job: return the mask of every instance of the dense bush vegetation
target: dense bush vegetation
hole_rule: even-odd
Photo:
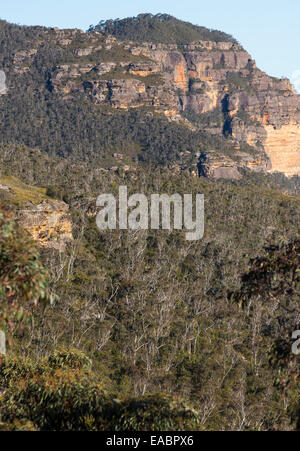
[[[167,165],[178,161],[180,152],[188,150],[193,154],[206,149],[215,147],[230,148],[226,141],[221,138],[201,132],[193,132],[186,127],[170,123],[165,119],[158,117],[148,118],[143,111],[121,112],[112,114],[97,110],[92,104],[74,100],[70,102],[64,101],[54,94],[45,95],[41,93],[35,96],[20,90],[16,92],[12,92],[3,99],[0,96],[1,139],[3,143],[15,142],[22,143],[30,147],[37,147],[49,153],[81,160],[93,160],[105,166],[114,152],[125,152],[132,148],[131,156],[136,156],[141,161]]]
[[[9,23],[3,20],[0,20],[0,61],[2,65],[11,65],[12,58],[16,51],[26,48],[30,48],[33,40],[38,39],[44,36],[45,27],[35,27],[21,26]]]
[[[273,335],[265,337],[265,317],[255,314],[253,320],[245,304],[230,298],[230,293],[239,293],[242,300],[243,275],[249,271],[251,258],[261,254],[264,246],[292,240],[298,233],[300,206],[298,198],[271,190],[272,186],[284,186],[284,179],[273,177],[261,179],[247,175],[239,182],[214,182],[182,174],[176,175],[164,169],[148,172],[143,169],[127,173],[99,172],[88,163],[68,164],[67,160],[55,158],[21,147],[6,146],[6,166],[29,183],[42,184],[46,179],[50,190],[70,204],[73,217],[75,241],[64,255],[48,249],[42,252],[43,260],[51,273],[51,289],[59,295],[59,301],[45,310],[36,310],[34,323],[28,325],[23,339],[15,344],[15,352],[34,358],[53,353],[58,345],[82,349],[93,362],[93,372],[104,385],[108,394],[127,400],[133,395],[138,399],[155,395],[158,391],[164,395],[182,397],[195,408],[199,416],[199,427],[206,429],[263,429],[290,428],[290,414],[283,404],[279,388],[273,385],[276,371],[269,364],[268,350],[273,346]],[[182,232],[100,232],[95,225],[94,208],[96,196],[103,191],[117,194],[118,185],[128,185],[129,192],[205,193],[205,234],[202,241],[187,243]],[[272,317],[274,306],[267,301],[264,307]]]
[[[291,418],[296,427],[300,428],[299,401],[300,392],[299,371],[299,355],[292,354],[293,332],[299,330],[300,318],[300,240],[298,238],[288,243],[282,242],[278,245],[265,249],[265,255],[259,257],[252,262],[250,271],[243,275],[241,289],[233,295],[233,299],[241,305],[247,312],[248,327],[250,327],[255,335],[259,335],[261,343],[255,350],[255,360],[264,359],[266,350],[273,372],[274,385],[278,391],[276,400],[281,400],[283,408],[282,416],[286,411]]]
[[[91,26],[89,32],[100,30],[107,32],[115,36],[119,39],[136,41],[141,42],[149,42],[171,44],[187,44],[194,41],[204,40],[207,41],[227,41],[236,42],[233,37],[223,32],[209,29],[176,19],[176,18],[166,14],[159,14],[155,15],[149,14],[141,14],[136,17],[121,19],[102,21],[96,26]]]
[[[103,385],[91,370],[91,363],[85,355],[75,350],[69,351],[57,351],[48,357],[35,361],[19,358],[8,358],[0,363],[0,389],[2,393],[0,399],[0,430],[38,430],[63,431],[74,430],[78,431],[113,430],[190,430],[195,428],[198,423],[197,413],[180,401],[173,401],[168,397],[159,395],[134,399],[117,399],[108,394]]]
[[[49,301],[48,282],[47,275],[39,260],[39,253],[37,248],[28,237],[9,216],[3,209],[0,212],[0,328],[6,332],[9,332],[9,341],[11,345],[11,337],[17,332],[23,332],[25,322],[29,312],[32,311],[33,306],[37,306],[39,301]]]
[[[32,360],[18,356],[0,357],[0,430],[166,430],[193,429],[198,423],[197,414],[180,401],[172,400],[169,396],[156,395],[141,398],[117,400],[112,394],[108,394],[96,374],[91,371],[91,360],[81,352],[75,350],[67,351],[61,350],[49,355],[45,358]],[[37,248],[27,236],[3,210],[0,216],[0,326],[5,330],[8,323],[11,343],[11,335],[21,331],[23,342],[25,320],[29,313],[33,313],[33,306],[37,307],[38,301],[49,300],[48,289],[48,280],[45,272],[39,261]],[[42,308],[41,315],[45,314]]]
[[[5,212],[0,218],[0,327],[15,335],[13,345],[0,367],[0,428],[14,430],[119,430],[154,429],[255,430],[292,429],[299,426],[299,390],[297,358],[291,355],[291,334],[299,325],[299,249],[300,177],[287,178],[279,174],[262,174],[241,170],[243,177],[240,181],[214,181],[189,176],[189,170],[202,150],[221,149],[224,154],[235,152],[225,139],[172,123],[148,111],[114,112],[108,108],[100,110],[79,95],[65,101],[50,88],[49,71],[71,54],[49,40],[35,56],[31,71],[20,76],[13,69],[14,54],[19,45],[29,49],[44,30],[38,27],[19,27],[0,22],[1,58],[7,69],[8,94],[0,97],[0,172],[8,181],[14,176],[31,185],[43,187],[35,193],[46,193],[69,204],[73,222],[74,240],[63,253],[52,249],[38,250]],[[98,231],[95,221],[97,196],[102,193],[118,194],[118,185],[127,185],[130,193],[205,193],[205,234],[200,242],[187,242],[181,231]],[[188,42],[199,39],[232,40],[228,36],[177,21],[169,16],[142,15],[135,19],[102,23],[97,27],[124,39],[147,40],[158,33],[164,42]],[[122,151],[135,168],[104,170],[116,164],[112,153]],[[13,185],[11,197],[4,190],[1,195],[12,215],[20,205],[10,199],[16,195]],[[177,175],[172,167],[186,151],[191,152],[185,161],[187,170]],[[223,120],[212,111],[202,118],[203,126]],[[49,303],[49,293],[56,293],[55,302]],[[32,319],[25,327],[24,319],[30,314]],[[48,300],[33,308],[37,300]]]
[[[22,143],[32,148],[36,147],[49,153],[75,159],[94,161],[103,166],[114,165],[111,157],[114,152],[128,153],[130,158],[136,158],[141,161],[167,165],[180,160],[180,152],[191,151],[191,158],[197,152],[210,148],[220,148],[232,150],[226,140],[203,132],[192,132],[189,128],[172,123],[158,115],[151,116],[146,109],[128,112],[118,112],[109,108],[97,107],[83,95],[79,93],[68,99],[64,99],[52,90],[49,75],[54,67],[72,59],[74,55],[70,49],[57,46],[50,36],[45,38],[42,46],[34,57],[30,72],[22,74],[15,73],[14,55],[22,42],[24,50],[34,48],[44,29],[40,27],[22,27],[0,22],[0,54],[7,76],[8,94],[0,97],[0,130],[2,143]]]

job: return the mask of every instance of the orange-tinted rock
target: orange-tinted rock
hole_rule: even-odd
[[[185,92],[188,90],[188,78],[186,72],[186,68],[183,63],[180,63],[176,65],[174,69],[174,83],[176,88],[181,90]]]
[[[298,129],[300,125],[300,96],[295,93],[289,80],[271,77],[259,70],[250,55],[238,44],[231,42],[198,41],[177,46],[164,44],[122,42],[102,34],[88,34],[82,45],[82,33],[77,30],[56,30],[53,34],[60,45],[68,45],[80,35],[80,45],[73,52],[75,60],[72,64],[63,64],[52,71],[51,82],[54,89],[69,96],[79,92],[84,93],[93,102],[99,104],[107,104],[114,108],[124,109],[146,107],[165,115],[172,120],[183,119],[183,114],[187,111],[197,115],[205,114],[210,117],[211,123],[208,128],[211,133],[223,134],[224,124],[228,125],[226,136],[233,141],[236,151],[244,142],[255,148],[260,156],[252,160],[242,159],[242,165],[253,168],[259,168],[282,171],[287,175],[299,174],[298,143]],[[111,61],[101,61],[91,64],[81,57],[95,52],[102,47],[120,46],[122,56],[119,61],[115,56]],[[20,50],[17,59],[26,61],[26,70],[30,70],[30,64],[38,47],[36,44],[31,54]],[[195,121],[190,127],[201,127],[201,121]],[[125,51],[128,55],[128,60],[124,55]]]
[[[264,126],[267,133],[267,137],[264,143],[265,151],[270,159],[271,163],[271,172],[284,172],[287,176],[300,175],[300,124],[289,124],[277,129],[270,125]]]
[[[60,251],[64,251],[67,244],[73,240],[71,215],[68,212],[68,205],[61,201],[44,200],[43,202],[38,205],[28,209],[20,211],[18,220],[21,226],[25,228],[29,232],[33,239],[37,241],[42,247],[54,248]]]

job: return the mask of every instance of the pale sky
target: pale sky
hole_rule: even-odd
[[[115,0],[111,2],[100,0],[90,0],[86,2],[79,0],[52,0],[46,3],[39,0],[12,0],[4,2],[0,0],[1,4],[0,17],[10,22],[29,25],[57,26],[61,28],[79,28],[86,30],[90,24],[95,24],[104,19],[122,18],[136,15],[140,13],[168,13],[180,19],[211,28],[218,29],[233,35],[241,43],[257,62],[257,66],[271,75],[279,77],[283,76],[291,78],[300,92],[300,0],[255,0],[243,2],[242,0],[190,0],[186,2],[182,0],[126,0]]]

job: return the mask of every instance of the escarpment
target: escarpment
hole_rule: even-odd
[[[52,75],[52,82],[56,89],[66,94],[82,90],[94,103],[107,104],[114,108],[126,109],[144,107],[152,108],[155,112],[164,114],[171,120],[177,120],[194,115],[199,117],[200,125],[202,115],[211,115],[210,132],[222,134],[227,128],[227,138],[240,143],[245,142],[262,153],[258,168],[274,172],[279,171],[289,176],[300,175],[300,97],[294,91],[288,80],[271,78],[259,70],[250,55],[239,44],[227,42],[196,42],[192,44],[180,46],[147,43],[137,46],[132,43],[125,44],[114,41],[114,46],[125,46],[129,53],[127,61],[116,61],[100,62],[96,66],[75,64],[56,68]],[[214,116],[223,116],[219,124],[214,125]],[[140,62],[130,60],[130,55],[141,58]],[[67,80],[64,85],[61,80]]]
[[[96,26],[87,33],[77,30],[44,29],[26,46],[13,52],[11,64],[5,63],[3,69],[12,85],[17,78],[20,86],[24,80],[24,90],[29,75],[38,68],[41,83],[51,93],[68,102],[86,102],[112,114],[122,111],[137,109],[152,115],[157,114],[193,129],[224,137],[232,147],[232,155],[225,157],[225,167],[239,166],[261,171],[281,172],[289,176],[300,175],[300,97],[294,90],[289,80],[272,78],[258,69],[251,55],[237,42],[224,34],[206,31],[201,33],[207,38],[183,43],[165,42],[159,43],[159,35],[154,42],[143,42],[119,38],[117,31],[115,36]],[[214,165],[218,165],[217,156],[222,159],[222,149],[213,150],[207,159],[212,165],[206,174],[214,172]],[[45,47],[56,55],[52,62],[41,67],[40,60],[45,58]],[[2,82],[0,93],[4,93]],[[232,171],[218,171],[225,174]]]

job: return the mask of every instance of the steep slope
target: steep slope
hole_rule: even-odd
[[[282,172],[288,176],[300,175],[300,99],[287,79],[275,79],[260,71],[251,57],[232,37],[223,33],[191,25],[166,15],[142,15],[136,18],[104,22],[84,33],[80,30],[45,29],[40,27],[19,27],[2,22],[0,26],[1,41],[0,56],[6,81],[6,89],[0,99],[1,134],[3,141],[22,141],[27,145],[74,158],[97,158],[101,167],[115,167],[115,154],[125,154],[128,166],[146,160],[175,167],[179,170],[189,168],[192,174],[209,175],[213,177],[240,178],[239,166],[258,171]],[[151,38],[153,42],[141,42]]]

